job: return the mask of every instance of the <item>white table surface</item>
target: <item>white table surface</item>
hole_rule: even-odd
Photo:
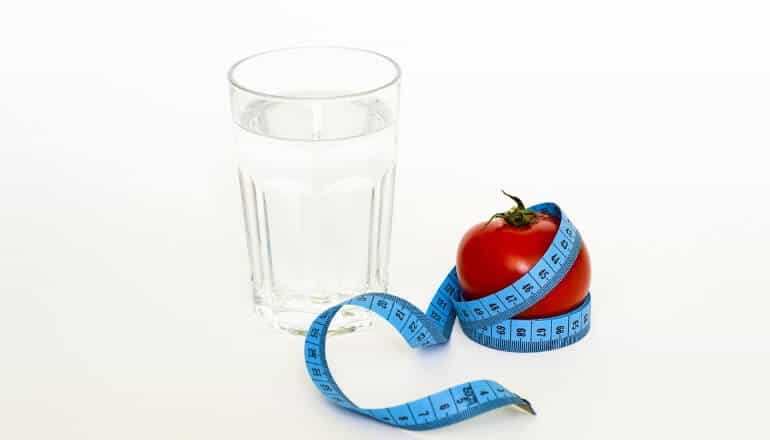
[[[569,348],[542,354],[504,354],[473,344],[457,328],[449,346],[426,353],[414,352],[383,322],[358,333],[329,340],[330,362],[338,381],[355,402],[371,406],[399,403],[468,379],[493,378],[532,401],[539,414],[533,418],[506,408],[440,431],[415,434],[378,424],[328,405],[311,385],[303,368],[302,338],[278,334],[251,313],[236,197],[218,203],[210,193],[160,196],[140,191],[119,201],[104,193],[97,208],[71,192],[52,220],[37,216],[17,220],[18,235],[7,237],[18,253],[4,277],[12,296],[3,309],[2,429],[23,438],[211,438],[252,438],[264,436],[339,438],[449,437],[516,435],[537,438],[604,438],[622,434],[626,439],[665,435],[707,438],[768,433],[762,420],[770,359],[766,326],[768,273],[766,269],[768,209],[749,207],[763,195],[750,187],[658,186],[566,186],[516,185],[517,191],[541,201],[556,193],[583,233],[593,258],[593,328],[587,339]],[[491,185],[426,184],[422,191],[410,191],[416,172],[402,171],[393,243],[392,291],[424,306],[452,261],[457,239],[466,225],[505,203]],[[713,217],[695,215],[719,208],[713,197],[732,197],[735,208]],[[446,208],[458,215],[436,215]],[[658,199],[654,209],[643,208]]]
[[[532,4],[528,14],[482,8],[485,16],[467,17],[468,9],[441,5],[448,18],[437,21],[427,5],[414,16],[411,1],[374,24],[363,5],[352,9],[315,2],[289,11],[283,5],[160,5],[154,2],[117,10],[105,7],[75,18],[72,3],[37,7],[31,1],[3,24],[4,59],[0,82],[0,439],[71,439],[508,438],[544,439],[769,438],[765,404],[770,391],[770,286],[770,213],[767,159],[770,89],[763,48],[768,29],[760,14],[697,8],[699,21],[693,21],[690,7],[664,5],[634,21],[641,11],[568,5],[554,25],[550,6]],[[539,414],[535,418],[506,408],[445,429],[415,434],[379,424],[328,405],[305,377],[301,338],[274,333],[252,313],[224,73],[231,61],[256,49],[321,41],[376,48],[394,56],[404,66],[400,153],[390,290],[423,307],[452,263],[458,239],[469,226],[508,206],[501,186],[531,202],[558,201],[582,231],[593,261],[593,321],[590,336],[573,347],[542,354],[506,354],[475,345],[457,330],[448,346],[427,353],[411,351],[386,324],[329,341],[330,363],[341,386],[355,402],[369,406],[399,403],[470,379],[491,378],[532,401]],[[420,26],[428,15],[436,28],[429,32]]]

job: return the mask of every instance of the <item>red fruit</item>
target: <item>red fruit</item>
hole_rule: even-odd
[[[517,280],[529,271],[544,255],[558,230],[559,223],[557,219],[548,215],[528,210],[518,198],[506,194],[518,204],[504,213],[495,214],[490,222],[479,223],[471,228],[463,237],[458,248],[456,268],[465,300],[475,300],[499,291]],[[581,249],[571,269],[562,280],[552,291],[533,306],[516,316],[521,319],[531,319],[555,316],[568,312],[581,304],[587,295],[590,283],[590,259],[584,242],[581,242]]]

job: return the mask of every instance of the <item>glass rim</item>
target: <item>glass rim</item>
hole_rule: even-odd
[[[248,56],[239,60],[232,65],[228,71],[228,79],[230,84],[234,87],[248,93],[272,99],[302,101],[317,101],[343,99],[359,97],[371,94],[387,88],[394,85],[400,81],[401,75],[401,69],[398,63],[391,58],[381,53],[371,50],[345,46],[323,45],[318,46],[295,46],[273,49],[256,53]],[[384,84],[361,91],[336,95],[322,96],[298,96],[280,95],[259,91],[245,86],[235,80],[234,75],[235,70],[242,64],[254,58],[274,53],[298,50],[304,49],[336,49],[355,52],[365,53],[376,56],[389,63],[394,68],[395,73],[391,79]]]

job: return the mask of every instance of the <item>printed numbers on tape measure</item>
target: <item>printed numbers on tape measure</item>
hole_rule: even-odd
[[[525,274],[518,280],[513,283],[513,287],[525,300],[529,300],[533,296],[539,293],[539,284],[535,280],[530,274]]]
[[[404,329],[408,320],[412,315],[407,308],[402,303],[395,303],[388,319],[391,324],[400,332]]]
[[[449,391],[445,391],[438,393],[431,396],[431,400],[434,408],[434,412],[443,416],[449,416],[457,413],[457,409],[454,400]]]
[[[411,334],[414,334],[418,329],[421,325],[419,322],[418,317],[413,315],[409,320],[406,326],[405,330]]]
[[[419,422],[424,423],[429,423],[435,420],[437,420],[430,402],[427,398],[425,399],[420,399],[416,401],[408,403],[408,407],[415,416]]]
[[[546,261],[541,260],[534,266],[533,270],[536,276],[535,279],[539,283],[541,287],[545,287],[553,276],[553,272],[550,267]]]
[[[349,303],[352,304],[356,305],[369,309],[373,298],[372,295],[361,295],[351,299]]]
[[[568,328],[568,317],[563,318],[554,319],[550,322],[552,322],[552,339],[558,339],[562,337],[566,336]]]
[[[546,252],[530,271],[512,284],[499,291],[478,300],[464,302],[455,267],[451,270],[439,287],[426,313],[405,300],[386,293],[366,293],[334,306],[319,314],[308,330],[305,340],[305,362],[309,377],[324,396],[339,405],[387,424],[407,429],[423,430],[445,426],[502,406],[514,404],[532,410],[528,402],[495,382],[483,380],[458,385],[416,400],[387,408],[367,409],[358,407],[343,394],[334,380],[326,359],[324,347],[328,329],[335,314],[345,304],[371,310],[391,324],[411,347],[424,347],[448,342],[455,318],[459,317],[461,328],[469,338],[488,347],[511,352],[533,352],[559,348],[573,343],[585,336],[590,328],[590,293],[582,305],[570,313],[550,318],[526,320],[512,318],[538,302],[560,282],[574,263],[580,248],[580,236],[569,221],[555,204],[541,204],[531,208],[561,219],[558,231]]]
[[[488,310],[491,315],[495,315],[503,309],[502,304],[497,295],[490,295],[485,297],[478,300],[485,309]]]
[[[551,330],[550,322],[533,321],[533,341],[546,341],[550,340],[550,336]]]
[[[409,426],[414,424],[415,422],[407,405],[400,405],[395,407],[390,408],[390,412],[393,416],[396,421],[401,425]]]
[[[504,302],[509,305],[513,305],[520,304],[523,300],[518,294],[518,293],[514,291],[510,291],[510,292],[506,294],[503,298],[504,298]]]

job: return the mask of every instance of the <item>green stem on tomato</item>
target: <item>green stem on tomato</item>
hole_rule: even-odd
[[[509,225],[515,227],[525,227],[537,221],[538,216],[537,212],[526,208],[526,207],[520,198],[509,194],[503,190],[501,190],[503,194],[513,200],[517,205],[504,212],[494,214],[487,223],[488,224],[496,218],[501,218]]]

